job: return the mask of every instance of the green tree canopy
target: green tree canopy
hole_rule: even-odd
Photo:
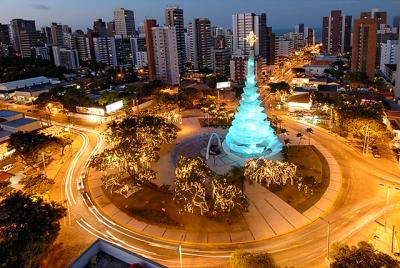
[[[229,176],[218,176],[212,171],[202,159],[180,156],[177,162],[175,172],[175,178],[174,199],[180,212],[195,213],[217,215],[229,213],[234,210],[242,211],[246,211],[248,207],[248,203],[246,197],[238,185],[234,184]],[[207,182],[210,182],[210,187],[206,187]],[[209,188],[210,192],[206,189]]]
[[[145,116],[141,117],[128,117],[120,122],[113,121],[108,126],[105,132],[106,139],[112,146],[94,157],[90,165],[99,170],[104,171],[111,169],[117,169],[119,173],[103,177],[103,183],[110,185],[116,186],[118,191],[122,188],[131,188],[135,186],[139,186],[156,178],[155,173],[150,167],[151,163],[158,160],[160,147],[164,144],[170,143],[177,137],[177,127],[171,123],[166,122],[163,118],[155,116]],[[128,173],[130,177],[126,178],[125,173]]]
[[[277,83],[272,82],[268,84],[270,88],[270,92],[273,93],[278,93],[276,92],[290,94],[290,92],[291,88],[289,84],[283,81],[279,82],[275,82]]]
[[[274,268],[278,267],[275,263],[275,262],[272,258],[268,253],[253,253],[236,250],[231,255],[229,261],[229,267],[234,268]]]
[[[399,261],[384,253],[375,250],[373,246],[366,242],[362,241],[356,246],[349,246],[344,244],[338,243],[333,244],[330,254],[332,260],[330,266],[332,268],[354,267],[365,268],[373,267],[386,268],[391,268],[400,267],[400,263]]]
[[[59,220],[65,216],[65,209],[60,204],[53,202],[49,203],[38,197],[33,198],[21,192],[15,192],[0,202],[0,261],[1,259],[0,267],[36,267],[43,256],[46,253],[57,237],[60,230]]]
[[[23,189],[27,194],[32,195],[37,195],[41,196],[47,193],[55,182],[53,179],[48,178],[43,174],[36,174],[38,175],[31,176],[27,176],[23,178],[20,180],[20,184],[23,185]]]
[[[57,138],[52,136],[46,135],[37,131],[27,132],[23,132],[19,131],[10,135],[8,146],[8,150],[15,150],[15,154],[21,159],[23,163],[29,166],[34,167],[41,159],[41,153],[47,151],[53,146],[57,146],[58,140]]]
[[[118,93],[119,92],[113,91],[108,91],[104,93],[98,101],[98,104],[101,106],[105,106],[109,104],[113,103],[119,100],[120,99]]]
[[[49,92],[41,93],[38,98],[33,103],[39,107],[45,107],[48,103],[55,102],[61,103],[65,109],[67,109],[70,111],[75,111],[76,106],[89,106],[91,103],[86,94],[83,88],[58,86],[54,86],[56,87],[51,88]]]

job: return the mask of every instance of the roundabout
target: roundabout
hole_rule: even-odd
[[[340,168],[330,153],[322,145],[314,144],[328,162],[330,175],[329,185],[324,193],[318,201],[302,213],[299,212],[267,189],[258,184],[245,183],[245,193],[248,197],[250,205],[248,211],[243,213],[236,220],[240,224],[230,223],[215,219],[204,219],[190,228],[165,224],[143,220],[139,217],[135,217],[122,205],[116,205],[109,199],[110,195],[105,193],[101,185],[100,177],[94,170],[88,171],[87,188],[93,202],[106,217],[131,230],[153,238],[164,239],[169,242],[177,243],[221,245],[230,244],[230,245],[248,243],[268,239],[295,231],[309,224],[328,212],[329,208],[333,205],[340,190],[341,181]],[[168,177],[164,170],[174,170],[178,156],[183,154],[189,157],[198,157],[205,154],[206,147],[209,139],[205,132],[204,134],[180,140],[178,135],[179,144],[169,154],[161,156],[160,163],[154,167],[158,174],[157,182],[166,185],[173,185],[173,177]],[[216,156],[210,156],[207,162],[211,169],[221,174],[228,172],[236,164],[223,152]],[[184,123],[189,122],[196,124],[196,118],[184,119]],[[199,220],[201,216],[192,216],[187,222],[191,220]],[[169,159],[170,166],[165,166],[163,159]],[[198,124],[196,133],[203,131]],[[157,205],[163,206],[163,202]]]
[[[126,217],[123,212],[103,198],[100,185],[90,173],[85,179],[87,183],[85,189],[79,189],[75,187],[81,177],[85,173],[90,154],[86,153],[80,157],[78,163],[71,166],[71,180],[65,190],[72,204],[69,208],[70,220],[72,226],[76,225],[82,227],[81,237],[100,237],[146,256],[171,267],[179,267],[179,259],[176,253],[176,247],[183,237],[181,231],[177,230],[171,238],[164,238],[160,235],[156,236],[156,232],[160,233],[164,230],[159,227],[147,233],[137,230],[125,223],[136,224],[144,230],[146,224],[135,219]],[[360,161],[361,155],[323,131],[316,130],[312,144],[317,145],[316,141],[324,140],[320,148],[324,147],[332,156],[333,160],[338,159],[339,170],[330,170],[342,176],[345,183],[335,202],[323,199],[319,204],[309,210],[310,213],[320,211],[320,215],[332,222],[331,231],[331,241],[342,241],[350,238],[382,216],[385,210],[385,197],[370,198],[365,202],[359,192],[360,186],[375,185],[377,180],[389,179],[396,180],[396,175],[379,166],[373,165],[368,161],[358,167],[362,175],[363,184],[358,181],[362,178],[354,177],[352,169],[356,160]],[[326,223],[316,218],[302,227],[287,233],[268,238],[263,235],[265,239],[234,243],[220,242],[195,243],[183,242],[183,248],[184,264],[193,267],[216,266],[225,264],[231,251],[237,248],[242,248],[253,251],[266,251],[271,253],[278,259],[280,264],[300,263],[305,264],[319,264],[326,252],[318,249],[317,244],[323,249],[326,244]],[[199,127],[197,118],[186,118],[176,141],[177,147],[200,131],[207,137],[207,130]],[[79,131],[87,141],[83,146],[89,148],[89,153],[98,152],[101,135],[81,129]],[[305,126],[293,121],[288,121],[288,127],[294,133]],[[159,163],[168,163],[172,166],[171,155],[163,152]],[[163,173],[158,170],[158,174],[163,174],[162,178],[157,178],[157,183],[163,185],[163,179],[170,177],[167,173]],[[90,196],[81,198],[79,193],[90,192]],[[322,212],[318,205],[325,205],[328,210]],[[344,152],[351,158],[341,158]],[[72,194],[77,204],[72,203]],[[371,195],[371,191],[364,191],[367,195]],[[331,184],[341,185],[332,180]],[[223,135],[222,130],[215,130]],[[202,237],[197,233],[197,238]]]

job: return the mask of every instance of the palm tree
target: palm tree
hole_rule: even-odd
[[[282,135],[287,136],[289,133],[287,129],[283,128],[280,129],[280,134],[284,134]]]
[[[302,140],[304,135],[300,132],[299,131],[296,135],[297,138],[299,138],[299,143],[298,143],[300,146],[301,140]]]
[[[314,133],[312,128],[306,128],[306,133],[308,134],[309,138],[309,146],[311,143],[310,142],[310,138],[311,134],[313,134]]]
[[[287,147],[287,151],[289,151],[290,140],[291,139],[287,138],[285,140],[284,138],[284,142],[286,149]]]

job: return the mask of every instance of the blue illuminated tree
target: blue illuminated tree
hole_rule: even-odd
[[[233,154],[241,158],[248,158],[264,156],[269,158],[278,153],[282,150],[282,145],[267,120],[267,115],[261,105],[262,102],[259,98],[257,83],[255,77],[255,69],[254,50],[251,48],[247,67],[246,85],[236,114],[223,145],[225,152],[229,154]],[[256,40],[256,37],[252,31],[246,39],[250,45],[250,47],[253,47]]]

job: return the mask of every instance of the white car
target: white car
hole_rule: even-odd
[[[14,167],[14,164],[9,164],[5,166],[3,166],[1,170],[4,172],[6,172],[10,170]]]

